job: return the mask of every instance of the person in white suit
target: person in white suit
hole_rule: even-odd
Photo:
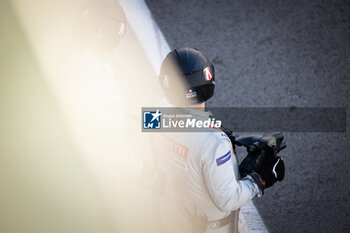
[[[233,146],[228,136],[221,129],[213,128],[206,132],[157,133],[154,140],[155,154],[155,166],[157,170],[159,209],[161,224],[161,231],[168,232],[205,233],[203,232],[228,233],[238,232],[238,224],[239,208],[256,196],[263,196],[264,182],[259,173],[249,174],[241,179],[238,168],[238,163]],[[172,51],[167,55],[162,64],[159,79],[167,99],[171,106],[189,108],[193,118],[204,121],[210,118],[210,113],[205,111],[205,102],[214,95],[215,79],[214,67],[205,55],[195,48],[180,48]]]

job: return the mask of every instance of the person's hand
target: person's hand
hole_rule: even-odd
[[[260,174],[262,179],[265,183],[265,188],[267,188],[271,186],[277,181],[281,181],[284,179],[285,171],[284,161],[278,156],[274,156],[273,152],[271,148],[267,148],[267,149],[262,150],[262,153],[265,153],[264,158],[264,159],[259,167],[255,169],[256,172]]]
[[[266,147],[266,148],[262,150],[262,157],[264,157],[264,159],[260,165],[259,167],[255,168],[253,172],[250,175],[258,185],[262,192],[263,192],[265,188],[271,187],[276,181],[282,181],[284,177],[285,173],[285,169],[284,162],[279,156],[275,156],[273,149],[274,148],[268,147]]]

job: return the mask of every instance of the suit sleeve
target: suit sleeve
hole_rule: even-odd
[[[204,179],[209,193],[217,208],[224,212],[228,211],[232,211],[237,209],[244,205],[255,196],[260,193],[260,191],[256,183],[249,179],[238,180],[233,169],[238,166],[235,156],[233,152],[231,143],[228,139],[224,138],[219,141],[211,151],[206,152],[207,154],[202,161],[202,167]]]

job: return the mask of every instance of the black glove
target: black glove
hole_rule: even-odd
[[[247,177],[249,177],[249,176],[252,177],[255,182],[258,186],[262,193],[263,195],[264,193],[264,191],[266,183],[262,178],[261,175],[256,172],[253,172],[249,174],[248,175]]]
[[[242,177],[249,175],[248,179],[253,179],[257,183],[263,193],[265,188],[271,187],[277,180],[282,181],[284,177],[285,169],[283,160],[277,154],[286,147],[285,143],[283,142],[284,136],[280,133],[275,133],[270,135],[255,135],[239,136],[235,139],[235,143],[239,146],[246,146],[248,154],[243,160],[239,166],[239,170]]]
[[[285,168],[283,160],[278,156],[275,156],[273,149],[274,148],[268,147],[267,147],[261,151],[262,155],[264,159],[260,165],[260,166],[256,167],[255,170],[258,174],[260,174],[262,179],[264,183],[264,188],[266,188],[271,187],[278,179],[278,181],[282,181],[284,177],[285,172]]]

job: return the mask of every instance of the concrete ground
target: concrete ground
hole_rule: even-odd
[[[171,48],[188,46],[197,48],[205,53],[215,66],[217,82],[216,93],[209,106],[226,107],[345,107],[349,114],[350,90],[350,1],[273,1],[219,0],[215,1],[203,0],[172,1],[168,0],[145,0]],[[282,154],[286,164],[286,176],[284,181],[267,190],[264,197],[253,200],[270,232],[350,232],[350,179],[348,168],[350,164],[349,127],[350,119],[347,115],[347,133],[331,132],[325,133],[309,132],[285,133],[288,147]]]

